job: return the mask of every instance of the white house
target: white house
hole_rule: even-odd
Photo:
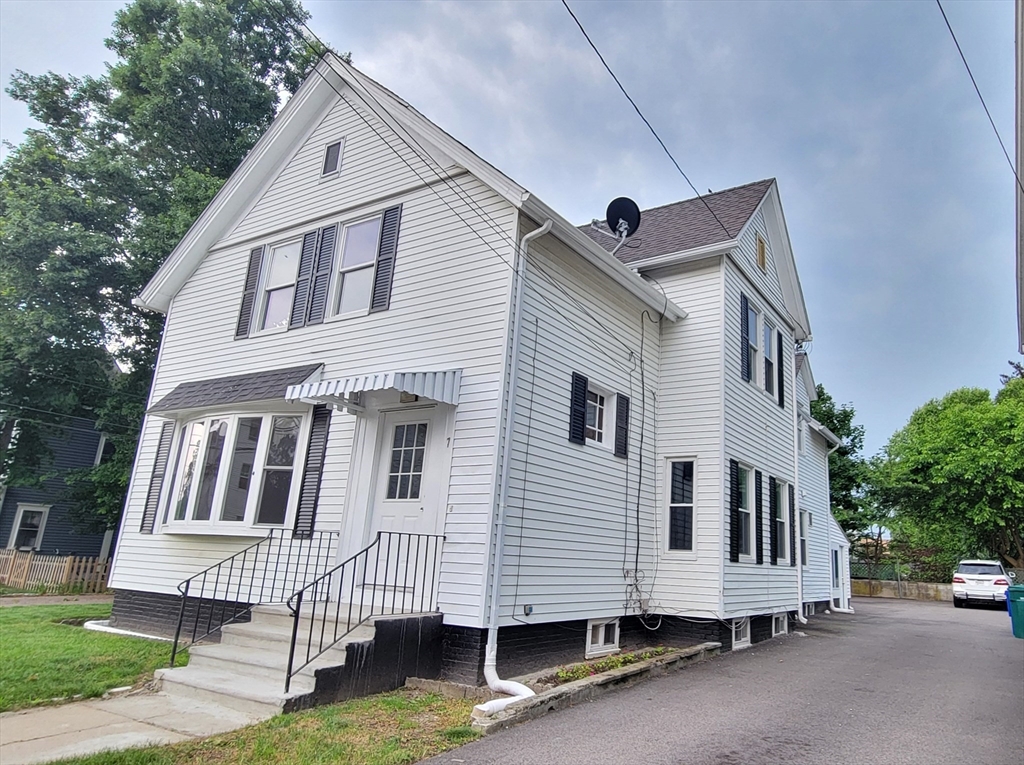
[[[646,211],[637,232],[623,248],[610,232],[575,226],[378,84],[335,58],[321,62],[146,287],[137,303],[168,316],[113,567],[114,626],[222,642],[192,647],[190,666],[164,673],[164,682],[288,708],[389,686],[413,672],[473,683],[638,645],[719,641],[727,651],[785,632],[807,602],[831,600],[816,583],[828,574],[828,542],[809,538],[807,565],[801,564],[796,517],[806,509],[814,534],[835,532],[827,506],[827,448],[834,440],[805,411],[813,389],[809,366],[796,373],[797,350],[812,334],[774,179]],[[258,693],[237,688],[239,676],[264,683]]]

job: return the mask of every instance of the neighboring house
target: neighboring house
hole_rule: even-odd
[[[40,486],[0,486],[0,543],[8,549],[31,551],[46,555],[68,555],[106,558],[110,551],[113,533],[79,533],[68,516],[67,486],[64,479],[68,472],[97,465],[112,447],[90,419],[68,417],[63,424],[46,426],[45,442],[50,454],[39,470],[45,477]]]
[[[378,84],[337,59],[328,59],[309,77],[144,290],[137,304],[168,316],[111,576],[114,626],[173,635],[183,614],[186,642],[228,617],[254,622],[223,628],[223,645],[192,647],[190,666],[164,673],[164,682],[245,696],[236,675],[265,678],[264,701],[279,693],[293,624],[302,660],[327,650],[313,667],[346,666],[299,682],[320,701],[387,685],[355,676],[401,643],[405,663],[386,681],[395,684],[414,671],[479,685],[493,666],[504,676],[639,645],[719,641],[727,651],[785,632],[802,611],[801,580],[828,558],[817,552],[801,567],[795,525],[803,466],[815,462],[814,529],[828,532],[826,441],[818,429],[807,454],[798,455],[797,349],[811,334],[775,181],[768,180],[647,211],[636,235],[614,255],[612,235],[576,227]],[[373,651],[332,639],[354,627],[353,610],[387,611],[439,612],[441,616],[376,625]],[[271,704],[303,705],[295,692]],[[300,608],[300,621],[274,602]]]

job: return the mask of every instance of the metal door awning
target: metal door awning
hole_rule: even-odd
[[[356,375],[344,378],[302,383],[288,386],[285,397],[289,401],[305,401],[329,404],[350,409],[359,409],[360,393],[391,389],[454,406],[458,405],[462,370],[441,371],[393,371]]]

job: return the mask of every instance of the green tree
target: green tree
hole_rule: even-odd
[[[117,524],[162,329],[162,316],[140,310],[131,302],[273,119],[285,94],[293,92],[322,51],[305,39],[300,27],[309,16],[297,0],[137,0],[116,13],[107,47],[116,55],[104,76],[96,78],[15,72],[7,93],[25,103],[41,127],[30,131],[0,166],[0,421],[0,476],[10,481],[35,481],[48,470],[41,429],[69,414],[93,417],[115,439],[115,458],[109,465],[69,477],[84,526]]]
[[[817,399],[811,402],[811,415],[842,440],[842,444],[829,455],[830,504],[833,515],[849,536],[856,537],[865,533],[877,520],[867,509],[863,500],[863,493],[866,470],[865,462],[860,453],[863,447],[864,427],[853,422],[856,416],[854,407],[849,404],[838,405],[822,385],[817,384]]]
[[[929,402],[914,412],[906,426],[891,437],[877,470],[872,474],[872,495],[893,514],[897,524],[906,523],[921,538],[936,541],[954,554],[997,555],[1013,567],[1024,567],[1024,379],[1011,377],[994,398],[986,390],[965,388]]]

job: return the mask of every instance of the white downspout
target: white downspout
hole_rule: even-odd
[[[541,227],[523,236],[516,256],[515,281],[515,293],[512,323],[512,342],[509,381],[509,404],[506,411],[504,448],[499,499],[496,517],[496,538],[490,597],[490,610],[484,668],[484,675],[490,690],[511,696],[476,705],[473,716],[491,716],[515,701],[535,695],[533,690],[523,684],[499,679],[496,668],[499,605],[505,535],[505,514],[512,461],[510,457],[515,419],[516,399],[516,389],[519,367],[519,350],[521,317],[527,252],[530,242],[550,232],[553,221],[549,218]]]

